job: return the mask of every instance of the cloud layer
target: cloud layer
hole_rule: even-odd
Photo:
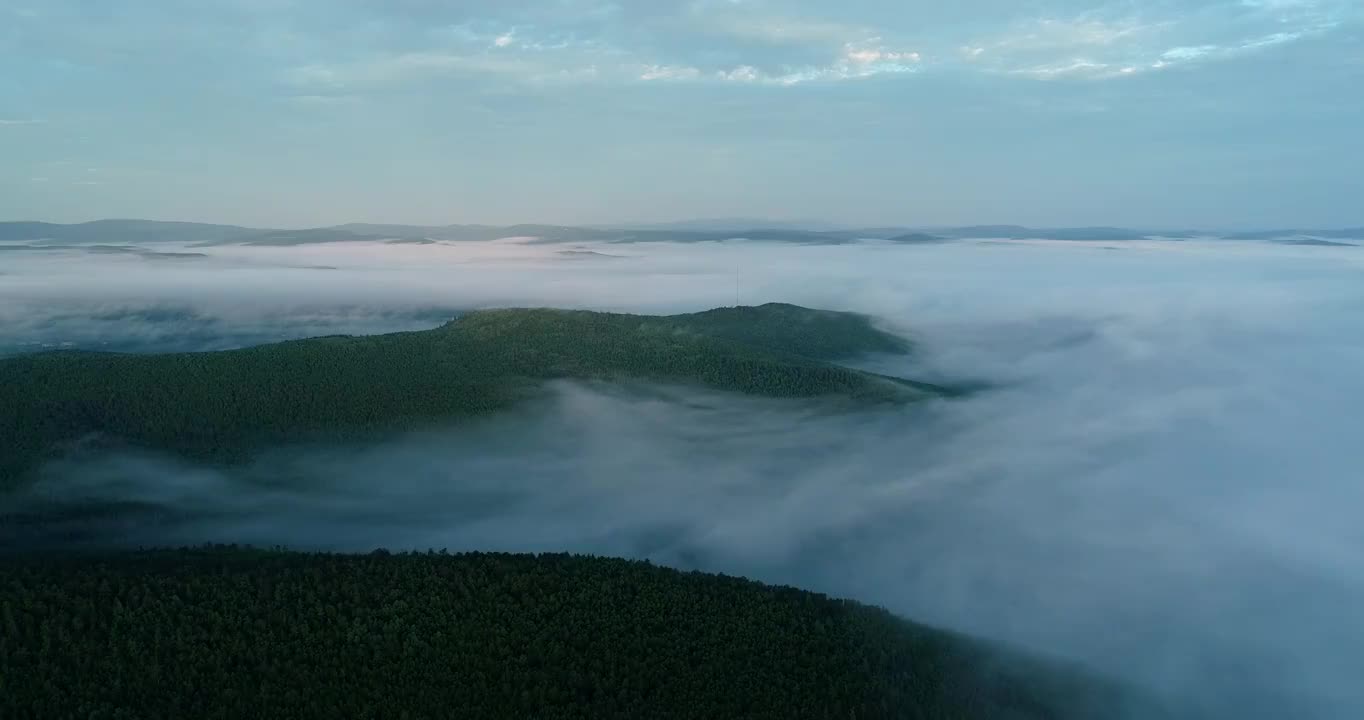
[[[25,503],[78,493],[110,500],[159,502],[195,521],[109,531],[128,540],[234,540],[351,549],[387,546],[589,551],[631,555],[801,585],[882,604],[913,617],[1090,663],[1226,717],[1349,717],[1364,707],[1355,677],[1364,641],[1356,610],[1364,599],[1364,539],[1355,516],[1364,493],[1356,478],[1364,297],[1359,249],[1225,242],[1032,242],[790,247],[749,243],[584,247],[624,257],[563,259],[550,247],[505,242],[492,245],[212,249],[211,259],[170,266],[137,258],[8,253],[0,293],[9,339],[100,339],[147,332],[144,346],[309,333],[315,328],[398,329],[436,323],[446,308],[535,303],[658,313],[773,300],[869,312],[916,338],[922,351],[911,359],[871,358],[866,367],[915,377],[993,380],[999,389],[968,399],[868,414],[849,414],[813,404],[753,400],[686,391],[563,385],[543,404],[462,428],[440,429],[376,447],[281,449],[229,474],[150,456],[101,457],[53,468]],[[169,307],[198,313],[189,317],[152,312]],[[205,331],[157,334],[157,325]]]

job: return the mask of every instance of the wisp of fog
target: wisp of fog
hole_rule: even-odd
[[[6,252],[0,282],[0,353],[69,346],[139,351],[219,349],[294,337],[428,328],[470,308],[531,305],[656,313],[775,301],[867,313],[916,342],[912,356],[861,358],[860,367],[917,379],[985,381],[991,388],[968,397],[858,413],[823,402],[755,399],[689,389],[559,383],[546,398],[485,419],[372,445],[275,448],[236,469],[208,468],[153,454],[100,455],[49,464],[29,489],[0,501],[0,511],[23,511],[69,498],[158,506],[159,521],[106,527],[93,542],[131,544],[234,542],[350,550],[417,548],[576,551],[630,556],[795,585],[883,605],[906,616],[1084,663],[1227,717],[1364,717],[1364,542],[1360,399],[1364,393],[1364,251],[1348,247],[1303,247],[1250,242],[964,242],[917,246],[872,242],[825,246],[752,243],[548,245],[524,241],[396,246],[363,242],[287,248],[220,247],[171,263],[136,255],[92,255],[78,249]]]

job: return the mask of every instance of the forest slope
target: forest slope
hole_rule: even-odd
[[[15,483],[39,461],[77,441],[117,441],[211,461],[231,461],[264,444],[301,440],[347,439],[500,409],[552,379],[633,380],[693,383],[717,389],[774,397],[846,396],[859,401],[899,401],[951,392],[946,388],[863,372],[833,364],[830,360],[871,352],[904,352],[905,342],[875,328],[863,316],[774,304],[673,316],[650,316],[543,309],[488,310],[470,313],[434,330],[361,337],[322,337],[227,351],[149,355],[71,351],[43,353],[0,360],[0,486]]]
[[[1104,680],[1001,651],[968,638],[903,621],[881,610],[790,588],[767,586],[733,577],[674,571],[637,561],[564,555],[442,554],[329,555],[219,548],[103,555],[0,557],[0,715],[7,718],[122,717],[246,718],[443,717],[516,718],[1091,718],[1160,717],[1162,713]]]

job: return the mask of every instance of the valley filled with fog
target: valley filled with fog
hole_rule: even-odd
[[[137,522],[95,520],[80,528],[0,527],[3,542],[144,545],[216,542],[364,551],[379,547],[588,552],[743,575],[879,604],[907,617],[1085,663],[1167,695],[1219,709],[1234,695],[1239,716],[1348,716],[1364,707],[1357,671],[1364,665],[1364,540],[1359,401],[1364,392],[1364,249],[1227,240],[861,242],[799,245],[745,241],[682,243],[542,243],[528,237],[488,242],[338,243],[284,247],[152,245],[123,252],[11,242],[0,247],[0,355],[68,348],[138,352],[218,350],[317,335],[382,333],[433,328],[470,309],[541,306],[655,314],[777,302],[864,313],[915,343],[911,355],[861,357],[858,368],[929,382],[981,383],[987,388],[966,396],[856,412],[825,401],[757,398],[693,389],[562,382],[546,397],[485,418],[360,446],[302,445],[270,449],[231,469],[134,450],[83,454],[42,467],[33,483],[0,499],[0,512],[19,516],[72,500],[140,508]]]

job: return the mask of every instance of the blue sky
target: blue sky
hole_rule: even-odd
[[[1023,223],[1211,227],[1360,225],[1364,216],[1364,4],[1354,0],[1130,0],[1102,3],[1061,0],[647,0],[217,0],[0,0],[0,217],[67,221],[130,216],[288,226],[347,222],[606,222],[737,216],[879,224]]]

